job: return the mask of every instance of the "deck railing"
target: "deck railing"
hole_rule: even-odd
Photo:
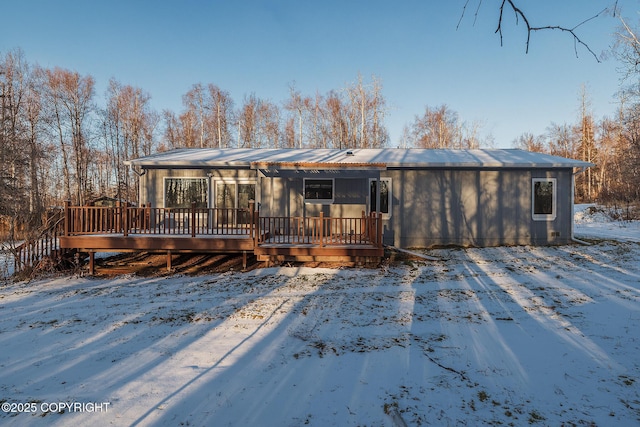
[[[20,272],[30,268],[36,268],[41,261],[50,258],[55,261],[64,255],[65,250],[60,248],[59,241],[59,237],[63,232],[64,212],[58,209],[51,212],[43,229],[35,236],[27,240],[16,247],[14,257],[14,268],[15,272]]]
[[[134,235],[181,235],[195,237],[199,235],[209,235],[224,236],[237,235],[252,238],[256,246],[263,244],[317,245],[321,246],[344,245],[371,245],[382,248],[382,221],[380,215],[374,212],[367,216],[363,211],[361,217],[326,217],[322,214],[318,217],[261,217],[252,203],[249,209],[196,208],[194,203],[190,208],[163,208],[122,206],[112,207],[84,206],[71,206],[66,202],[65,207],[64,236],[71,236],[105,234]]]
[[[67,203],[65,207],[66,219],[64,232],[66,236],[96,234],[121,234],[125,236],[143,234],[185,235],[193,237],[197,235],[253,235],[252,211],[248,209],[202,208],[196,208],[194,203],[190,208],[173,208],[133,207],[126,204],[114,207],[86,206],[71,206]]]
[[[281,244],[302,245],[307,244],[323,246],[340,245],[372,245],[382,247],[382,224],[380,216],[375,213],[366,216],[363,212],[361,217],[340,218],[332,217],[326,217],[321,213],[319,217],[259,217],[257,221],[256,234],[256,245],[265,244]]]

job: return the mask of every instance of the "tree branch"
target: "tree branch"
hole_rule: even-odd
[[[599,63],[600,61],[597,55],[590,47],[590,46],[581,39],[576,32],[579,27],[592,20],[597,18],[608,10],[604,9],[593,16],[581,22],[572,28],[557,25],[537,26],[532,26],[524,12],[515,4],[513,0],[502,0],[499,10],[498,24],[495,32],[499,34],[501,46],[503,45],[503,23],[505,7],[513,12],[516,20],[516,26],[520,19],[525,23],[527,31],[526,48],[526,53],[528,53],[531,39],[532,32],[546,30],[556,30],[569,33],[573,37],[574,43],[574,50],[577,58],[578,56],[578,45],[582,45]],[[614,9],[614,16],[616,14],[618,1],[615,2]]]
[[[466,1],[463,7],[463,10],[460,16],[458,23],[456,27],[456,30],[458,30],[463,19],[465,15],[466,11],[468,5],[470,0],[466,0]],[[477,21],[477,20],[482,3],[482,0],[478,0],[478,5],[474,14],[474,26]]]

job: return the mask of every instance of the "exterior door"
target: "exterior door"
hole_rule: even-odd
[[[216,223],[219,225],[224,225],[234,224],[234,210],[236,206],[236,183],[218,182],[216,184],[216,206],[215,204],[216,212]]]
[[[226,182],[220,181],[216,183],[215,208],[217,208],[217,224],[222,224],[245,225],[250,223],[249,201],[255,200],[256,187],[256,183],[246,183]],[[248,211],[237,211],[238,209],[244,209]]]

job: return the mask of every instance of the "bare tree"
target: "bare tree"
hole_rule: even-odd
[[[286,110],[295,113],[298,122],[297,131],[297,141],[296,145],[298,149],[303,147],[303,128],[305,115],[309,108],[310,102],[310,98],[302,96],[299,90],[295,89],[295,82],[289,85],[289,97],[284,106]]]
[[[209,111],[208,118],[214,137],[214,141],[212,145],[221,148],[230,147],[232,143],[231,123],[233,122],[233,102],[229,93],[210,83],[207,87],[209,98]]]
[[[622,147],[622,141],[619,122],[606,118],[599,123],[600,132],[599,130],[600,137],[597,141],[598,145],[598,153],[596,189],[596,193],[600,201],[608,201],[614,197],[617,192],[621,169],[619,160],[621,160],[623,153],[620,152]]]
[[[550,154],[568,158],[576,158],[578,150],[578,140],[572,126],[567,124],[560,124],[552,123],[547,129],[547,136],[549,151]]]
[[[282,134],[283,140],[283,146],[286,148],[296,148],[296,138],[295,119],[294,117],[290,117],[285,120],[284,129]]]
[[[26,64],[20,51],[8,52],[4,57],[0,58],[0,196],[2,200],[0,204],[0,215],[7,218],[9,235],[14,236],[19,223],[25,223],[28,212],[24,207],[28,205],[27,190],[27,184],[24,179],[28,164],[26,153],[22,148],[25,142],[25,135],[23,123],[24,99],[26,92]]]
[[[381,81],[373,75],[371,83],[365,83],[360,73],[358,74],[357,81],[348,86],[345,90],[348,98],[348,102],[343,102],[343,106],[346,107],[346,112],[347,134],[346,143],[348,147],[371,148],[383,147],[388,141],[388,135],[384,129],[383,122],[386,112],[386,108],[385,101],[381,94]]]
[[[165,129],[165,141],[171,147],[231,147],[232,140],[231,125],[233,121],[233,102],[229,94],[213,84],[205,86],[198,82],[182,97],[184,109],[178,118],[170,111],[164,111]]]
[[[29,176],[30,181],[29,204],[31,212],[36,216],[40,216],[45,210],[47,205],[53,203],[44,192],[41,178],[47,157],[47,146],[43,138],[44,124],[42,94],[42,82],[40,69],[36,67],[36,71],[30,73],[27,86],[27,90],[25,98],[25,109],[24,113],[25,125],[25,139],[27,143],[28,150]]]
[[[346,107],[337,92],[331,90],[324,99],[325,120],[327,121],[326,127],[328,135],[329,144],[335,148],[343,148],[343,144],[347,141],[348,135],[348,126]]]
[[[105,149],[115,180],[114,191],[118,199],[134,200],[137,194],[138,178],[133,175],[129,169],[124,167],[124,161],[144,155],[149,155],[155,150],[155,132],[159,119],[158,114],[150,108],[151,97],[141,89],[119,83],[115,79],[111,79],[106,94],[107,107],[102,114],[102,124]],[[111,174],[108,168],[101,171]]]
[[[616,40],[614,48],[614,53],[616,57],[623,65],[623,80],[630,80],[632,88],[637,90],[640,73],[640,41],[637,34],[637,30],[633,29],[623,18],[620,18],[621,23],[621,27],[616,35]]]
[[[90,193],[88,176],[89,156],[89,115],[93,112],[94,80],[91,76],[81,76],[79,73],[59,68],[44,70],[46,80],[45,93],[49,113],[53,119],[53,131],[58,140],[63,159],[64,184],[66,191],[66,197],[80,204],[84,204]]]
[[[616,36],[616,43],[614,49],[614,53],[622,65],[621,74],[620,108],[617,122],[619,131],[617,140],[623,155],[616,164],[619,171],[619,176],[616,180],[619,188],[613,193],[618,195],[618,199],[633,200],[640,200],[640,42],[637,29],[632,28],[624,19],[620,18],[621,27]]]
[[[513,143],[514,148],[522,149],[527,151],[543,153],[547,151],[547,149],[544,138],[540,136],[535,136],[528,132],[519,136]]]
[[[182,127],[179,119],[174,112],[165,109],[162,114],[164,123],[164,132],[163,141],[159,147],[160,151],[165,151],[165,150],[178,148],[184,146],[183,143],[184,140]]]
[[[254,93],[248,96],[245,96],[243,104],[237,114],[238,138],[238,148],[257,148],[259,122],[258,113],[260,101]]]
[[[281,136],[280,127],[280,110],[276,104],[268,101],[260,101],[258,109],[259,133],[259,146],[274,148],[279,148]]]
[[[183,104],[186,107],[188,116],[191,119],[186,122],[192,128],[188,131],[194,136],[195,146],[202,148],[206,147],[205,140],[210,141],[210,136],[207,132],[207,128],[205,125],[205,109],[207,108],[205,99],[204,89],[200,83],[193,85],[191,90],[186,93],[183,97]]]
[[[580,124],[576,129],[578,134],[579,144],[578,150],[581,160],[588,162],[594,162],[597,156],[594,119],[590,109],[590,103],[586,87],[583,83],[580,92]],[[585,175],[584,173],[576,178],[576,186],[577,196],[585,201],[592,201],[593,197],[594,181],[595,175],[592,168],[588,168]]]

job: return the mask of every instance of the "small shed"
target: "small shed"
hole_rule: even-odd
[[[514,149],[446,150],[385,148],[375,149],[179,149],[128,161],[128,165],[140,175],[140,204],[169,208],[185,207],[195,202],[199,208],[248,208],[250,201],[255,201],[261,217],[355,217],[375,212],[382,216],[384,244],[404,248],[425,248],[450,245],[465,246],[532,245],[566,244],[572,242],[574,176],[593,164],[572,159]]]

